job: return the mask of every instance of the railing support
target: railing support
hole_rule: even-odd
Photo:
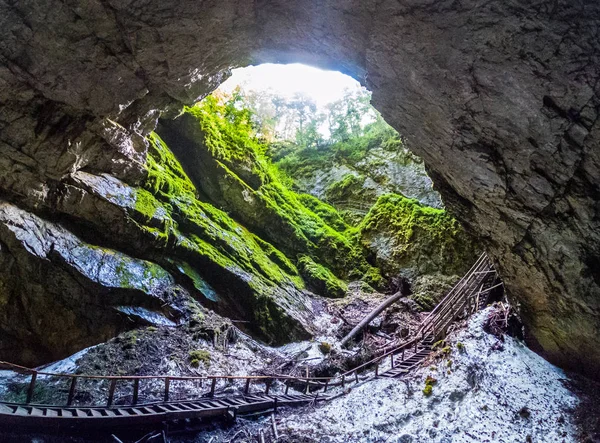
[[[111,379],[110,383],[109,388],[107,403],[107,407],[111,407],[113,403],[114,398],[114,394],[116,386],[117,379]]]
[[[168,402],[169,400],[170,388],[170,384],[171,380],[170,377],[166,377],[165,380],[164,398],[163,400],[164,402]]]
[[[244,394],[247,395],[249,394],[249,391],[251,379],[247,377],[244,390]]]
[[[73,377],[71,380],[69,392],[67,402],[67,406],[71,406],[73,403],[76,387],[78,377]]]
[[[342,375],[341,380],[341,387],[344,388],[345,382],[345,375]]]
[[[140,379],[136,378],[134,381],[133,394],[132,405],[137,405],[138,401],[139,391],[139,385]]]
[[[31,373],[31,378],[27,393],[26,402],[26,404],[30,404],[32,401],[34,395],[34,391],[38,373],[35,371]]]
[[[211,388],[209,393],[209,397],[214,397],[216,386],[216,377],[212,377],[211,386]]]
[[[265,395],[269,395],[270,390],[272,382],[270,379],[265,382]]]

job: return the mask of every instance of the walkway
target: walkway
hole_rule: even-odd
[[[94,376],[47,373],[0,361],[0,367],[31,375],[26,402],[22,404],[0,402],[0,425],[46,429],[55,429],[60,427],[79,428],[126,426],[136,426],[188,418],[205,418],[224,417],[235,418],[237,414],[275,410],[279,407],[300,405],[331,400],[331,388],[342,388],[337,395],[342,395],[346,386],[379,377],[395,378],[400,377],[419,366],[432,351],[434,344],[445,337],[457,321],[466,318],[486,305],[490,292],[503,284],[497,282],[497,275],[489,258],[484,253],[464,277],[458,282],[422,323],[414,339],[385,348],[372,360],[336,377],[248,376],[223,376],[219,375],[200,377],[148,376]],[[34,403],[34,393],[38,376],[54,377],[68,380],[69,391],[64,405],[42,405]],[[82,379],[106,381],[107,389],[106,403],[102,405],[76,406],[74,402],[78,384]],[[171,401],[171,385],[177,381],[194,381],[207,386],[206,391],[192,399]],[[161,401],[139,402],[140,383],[161,381]],[[113,405],[117,383],[131,383],[132,394],[130,405]],[[230,384],[243,383],[242,394],[217,394],[217,384]],[[272,388],[276,381],[280,382],[276,392]]]

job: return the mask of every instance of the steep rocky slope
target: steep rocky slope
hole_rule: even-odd
[[[108,174],[132,184],[141,179],[148,149],[144,136],[153,128],[161,109],[180,109],[180,102],[191,103],[217,85],[230,67],[263,61],[303,61],[339,69],[363,80],[373,92],[373,103],[424,160],[445,204],[473,233],[482,239],[499,265],[512,298],[519,302],[532,338],[552,361],[597,375],[600,367],[597,333],[600,327],[599,228],[600,173],[599,124],[599,3],[584,0],[549,2],[501,1],[384,2],[347,0],[326,4],[312,0],[244,2],[230,0],[214,3],[180,0],[166,4],[155,0],[140,2],[99,1],[63,3],[49,0],[38,2],[0,2],[0,187],[4,198],[31,212],[55,211],[61,203],[60,192],[73,196],[70,183],[78,173]]]
[[[378,119],[367,126],[362,137],[317,148],[311,147],[302,148],[286,143],[281,147],[274,143],[273,156],[276,165],[292,179],[295,188],[302,192],[310,194],[333,205],[340,210],[345,210],[358,216],[363,215],[376,201],[382,195],[391,193],[404,195],[417,200],[424,205],[439,208],[443,206],[439,194],[433,189],[431,180],[427,174],[422,160],[417,157],[401,142],[399,134],[383,122]]]

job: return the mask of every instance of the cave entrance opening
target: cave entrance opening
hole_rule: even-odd
[[[341,211],[351,225],[358,224],[380,197],[385,194],[402,195],[429,207],[443,208],[443,204],[426,171],[422,160],[411,152],[398,132],[390,126],[371,104],[371,92],[353,78],[338,71],[325,70],[302,64],[275,64],[267,63],[233,70],[232,76],[219,86],[211,96],[240,110],[249,110],[248,117],[257,136],[266,145],[266,154],[285,183],[296,191],[311,195]]]
[[[260,264],[261,273],[272,279],[271,272],[300,277],[295,287],[304,287],[320,296],[340,298],[356,287],[379,293],[396,292],[400,286],[413,286],[416,303],[424,310],[432,308],[446,289],[466,271],[479,253],[478,247],[444,209],[421,160],[410,151],[400,136],[370,103],[371,93],[348,75],[297,64],[283,65],[265,64],[234,70],[231,78],[194,106],[186,108],[178,118],[161,120],[156,131],[178,159],[194,185],[200,200],[219,209],[258,238],[269,259]]]

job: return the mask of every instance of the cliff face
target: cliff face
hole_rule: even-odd
[[[89,180],[137,186],[143,179],[149,144],[144,137],[154,127],[161,110],[174,110],[205,95],[221,81],[228,68],[264,61],[302,61],[339,69],[361,79],[373,92],[373,104],[423,158],[444,203],[471,232],[481,238],[498,263],[511,296],[519,302],[532,338],[552,361],[597,375],[600,368],[600,351],[596,344],[600,323],[600,235],[599,38],[600,4],[584,0],[535,3],[516,1],[479,2],[345,1],[326,4],[315,1],[203,2],[180,0],[166,4],[157,0],[120,2],[110,0],[66,3],[48,0],[37,2],[0,2],[0,189],[9,211],[19,211],[40,227],[37,217],[68,222],[80,237],[102,238],[101,223],[111,227],[112,213],[103,199],[91,198]],[[16,228],[5,220],[2,230],[2,263],[20,260],[17,251],[65,260],[59,250],[20,248]],[[128,223],[118,232],[108,231],[111,243],[127,238]],[[28,300],[11,300],[8,304],[20,303],[20,313],[28,312]],[[132,250],[128,240],[121,240],[120,250]],[[85,207],[93,209],[89,217],[82,214]],[[2,272],[13,272],[8,264]]]

